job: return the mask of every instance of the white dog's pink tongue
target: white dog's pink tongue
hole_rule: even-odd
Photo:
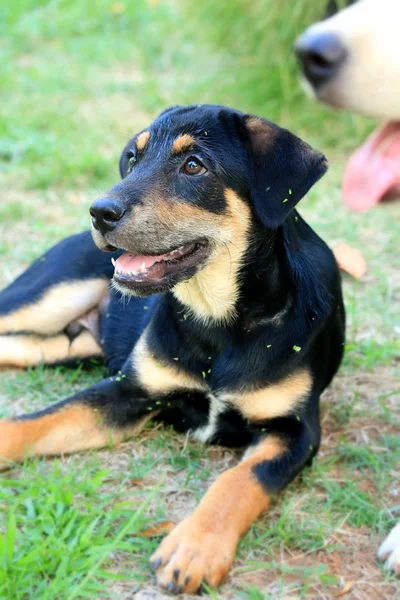
[[[400,183],[400,122],[389,122],[372,135],[361,148],[352,155],[347,166],[343,180],[342,191],[344,201],[350,209],[360,212],[367,210],[376,204],[393,188]]]

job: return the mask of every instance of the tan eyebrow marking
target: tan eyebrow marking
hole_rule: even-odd
[[[136,147],[138,151],[142,151],[144,149],[148,142],[150,137],[150,133],[149,131],[145,131],[140,134],[136,140]]]
[[[187,134],[182,134],[174,140],[172,148],[172,152],[175,153],[180,153],[188,149],[194,145],[196,144],[196,140],[191,135]]]

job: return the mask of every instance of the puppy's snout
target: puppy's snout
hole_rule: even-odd
[[[334,76],[346,58],[346,50],[342,42],[338,36],[331,32],[320,32],[309,30],[300,37],[296,43],[295,50],[305,76],[314,87],[317,88],[325,83]]]
[[[114,230],[119,221],[122,219],[126,211],[116,200],[108,198],[103,198],[95,201],[92,205],[89,212],[92,218],[92,222],[95,229],[101,232],[103,235]]]

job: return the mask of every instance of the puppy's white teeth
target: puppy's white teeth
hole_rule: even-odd
[[[182,256],[183,252],[183,249],[179,249],[181,248],[177,249],[176,249],[166,254],[165,257],[169,258],[173,258],[177,257]]]
[[[146,265],[144,261],[143,261],[140,268],[140,272],[142,273],[146,272]]]
[[[115,269],[116,263],[116,262],[114,258],[111,258],[111,262]]]

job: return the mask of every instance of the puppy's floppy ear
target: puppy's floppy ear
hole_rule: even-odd
[[[274,230],[282,223],[293,208],[312,186],[327,171],[327,161],[323,154],[314,150],[307,144],[293,134],[264,119],[245,114],[243,118],[250,157],[250,196],[255,213],[265,226]]]

